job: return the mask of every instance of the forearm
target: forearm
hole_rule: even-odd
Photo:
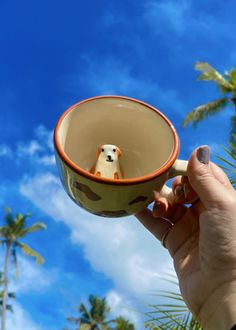
[[[236,281],[232,282],[228,282],[222,285],[212,293],[201,309],[197,318],[200,324],[203,326],[204,330],[231,330],[236,323]]]

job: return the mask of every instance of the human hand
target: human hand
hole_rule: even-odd
[[[236,322],[236,196],[236,192],[223,171],[213,163],[209,162],[209,148],[205,146],[197,149],[191,155],[188,166],[187,175],[188,179],[179,177],[175,178],[172,185],[174,198],[171,202],[160,196],[156,196],[156,202],[154,206],[154,217],[151,211],[147,209],[135,215],[149,231],[160,240],[166,232],[165,245],[173,259],[176,272],[178,276],[181,293],[188,307],[203,327],[207,330],[229,330]],[[193,197],[193,188],[199,198],[190,208],[178,203]],[[175,226],[171,227],[163,218],[169,219]]]

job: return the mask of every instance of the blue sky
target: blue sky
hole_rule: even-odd
[[[21,278],[18,282],[12,280],[12,288],[16,293],[15,312],[8,320],[8,330],[58,330],[67,325],[66,316],[73,314],[73,309],[91,293],[107,296],[115,314],[123,313],[137,324],[137,330],[143,329],[141,313],[152,299],[148,294],[167,285],[158,278],[171,267],[171,260],[158,242],[141,227],[133,217],[109,221],[91,215],[79,209],[65,194],[59,181],[53,154],[52,135],[55,124],[59,117],[68,107],[81,100],[96,95],[113,94],[130,96],[152,104],[166,114],[176,127],[181,140],[180,158],[187,159],[193,149],[199,144],[209,144],[214,152],[221,153],[220,145],[227,144],[230,116],[234,109],[228,109],[223,113],[207,120],[196,128],[181,129],[181,123],[186,114],[196,106],[217,97],[217,90],[213,85],[196,81],[195,61],[207,61],[221,71],[227,70],[235,66],[236,51],[235,38],[235,2],[179,0],[109,1],[33,1],[0,0],[0,100],[1,104],[0,119],[1,124],[0,137],[0,213],[2,218],[4,205],[11,206],[14,212],[32,212],[32,220],[43,220],[48,226],[47,230],[28,237],[27,242],[44,256],[46,261],[44,266],[38,268],[30,259],[20,255]]]

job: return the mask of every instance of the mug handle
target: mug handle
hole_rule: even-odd
[[[179,175],[186,175],[187,173],[187,171],[188,161],[184,160],[176,160],[175,162],[169,171],[168,178],[169,179]],[[172,199],[173,201],[173,194],[172,189],[165,184],[162,188],[160,192],[161,197],[164,197],[171,201]]]

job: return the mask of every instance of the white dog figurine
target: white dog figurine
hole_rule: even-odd
[[[96,174],[94,175],[112,179],[121,179],[123,178],[123,174],[119,161],[119,159],[121,155],[121,151],[117,146],[108,144],[105,144],[98,148],[97,151],[96,163],[95,164],[91,170],[91,173]]]

